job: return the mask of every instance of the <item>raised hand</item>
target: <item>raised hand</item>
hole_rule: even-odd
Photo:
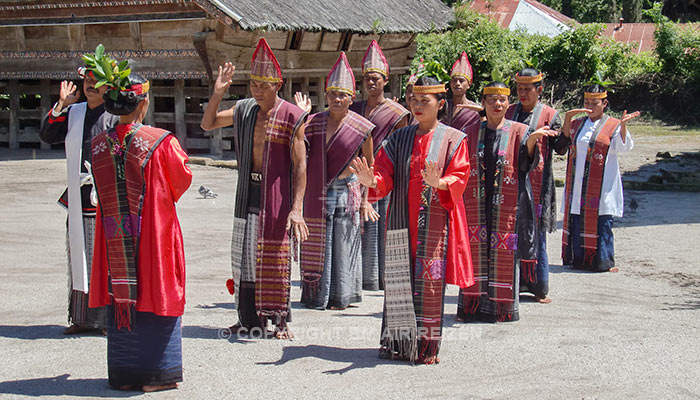
[[[631,120],[640,116],[640,112],[638,111],[634,112],[630,114],[627,114],[627,110],[624,110],[621,120],[621,124],[626,124]]]
[[[467,103],[457,105],[457,108],[464,108],[479,112],[483,111],[483,107],[477,103],[473,102],[474,101],[467,100]]]
[[[348,168],[353,173],[358,177],[359,182],[366,187],[375,188],[377,183],[374,174],[374,169],[368,165],[367,160],[363,157],[356,157]]]
[[[214,87],[214,92],[220,94],[224,94],[228,89],[232,83],[232,79],[235,71],[235,67],[231,62],[227,62],[222,66],[218,66],[218,75]]]
[[[54,110],[58,113],[64,108],[68,106],[77,102],[80,98],[80,94],[77,89],[77,86],[71,81],[62,81],[60,87],[59,95],[59,99],[56,106]]]
[[[310,98],[305,94],[300,93],[302,92],[296,92],[294,96],[295,101],[297,106],[299,107],[308,113],[310,113],[312,108],[312,104]]]
[[[574,109],[570,110],[565,113],[565,118],[566,118],[570,119],[579,114],[584,113],[589,113],[593,112],[593,110],[584,108],[580,108],[578,109]]]
[[[436,162],[430,161],[432,162],[426,162],[425,169],[421,170],[421,174],[425,183],[432,187],[437,188],[440,186],[440,179],[442,175],[442,169],[438,167]]]

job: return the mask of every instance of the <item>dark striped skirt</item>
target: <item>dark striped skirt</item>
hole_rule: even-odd
[[[108,365],[109,385],[114,388],[127,386],[166,385],[182,381],[182,350],[181,317],[164,317],[146,312],[135,312],[134,320],[130,331],[124,329],[118,330],[114,322],[114,307],[109,305],[108,326]]]

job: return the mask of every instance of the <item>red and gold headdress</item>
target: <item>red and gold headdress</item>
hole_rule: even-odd
[[[584,99],[606,99],[607,97],[607,91],[603,91],[605,92],[598,92],[594,93],[590,92],[584,92]]]
[[[344,52],[342,51],[335,64],[329,72],[326,79],[325,90],[326,92],[337,91],[353,95],[355,94],[355,77]]]
[[[362,71],[363,75],[372,72],[377,72],[382,74],[385,78],[389,78],[389,66],[387,60],[376,40],[373,39],[366,51],[362,61]]]
[[[537,75],[533,76],[522,76],[518,73],[516,74],[515,79],[516,83],[520,83],[524,84],[541,82],[543,79],[543,75],[541,72]]]
[[[489,87],[484,87],[483,90],[483,95],[495,94],[498,95],[504,95],[509,96],[510,94],[510,89],[506,87],[496,87],[493,86]]]
[[[251,72],[250,79],[260,81],[272,83],[278,83],[283,81],[280,65],[264,37],[260,39],[252,56],[251,67]]]
[[[459,59],[456,60],[453,65],[450,74],[451,77],[462,76],[466,78],[471,85],[473,78],[473,72],[472,67],[468,59],[467,53],[463,51]]]

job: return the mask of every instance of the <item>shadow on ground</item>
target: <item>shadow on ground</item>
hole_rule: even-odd
[[[79,338],[82,336],[102,336],[95,333],[96,334],[74,335],[63,335],[63,331],[67,326],[55,325],[0,325],[0,337],[12,338],[29,340],[46,339],[59,339],[64,340],[68,338]]]
[[[273,365],[280,366],[292,361],[305,358],[314,358],[333,362],[346,363],[351,363],[346,367],[335,370],[327,370],[322,372],[326,374],[343,374],[355,369],[372,368],[378,365],[391,363],[396,364],[401,362],[396,361],[380,359],[378,348],[367,348],[363,349],[351,348],[343,348],[315,345],[309,345],[305,346],[288,346],[283,349],[283,353],[280,360],[271,362],[259,362],[258,365]]]
[[[107,397],[111,398],[118,397],[124,398],[142,395],[141,391],[116,391],[109,388],[107,379],[69,379],[70,374],[65,374],[54,377],[37,378],[0,382],[0,394],[11,394],[32,397],[55,396],[85,397],[89,398],[102,397]]]

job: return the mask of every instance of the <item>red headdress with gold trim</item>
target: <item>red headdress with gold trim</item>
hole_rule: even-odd
[[[255,80],[272,83],[278,83],[283,81],[282,76],[282,72],[279,63],[264,37],[260,39],[252,56],[251,67],[251,72],[250,79]]]
[[[470,84],[473,82],[473,71],[466,52],[463,51],[458,59],[454,63],[451,70],[450,75],[452,77],[458,76],[462,76],[466,78]]]
[[[366,51],[362,61],[362,73],[364,75],[370,72],[377,72],[382,74],[387,79],[389,75],[389,66],[387,60],[376,40],[373,39]]]
[[[326,92],[337,91],[353,95],[355,94],[355,77],[344,52],[341,53],[336,62],[329,72],[326,79],[325,90]]]

